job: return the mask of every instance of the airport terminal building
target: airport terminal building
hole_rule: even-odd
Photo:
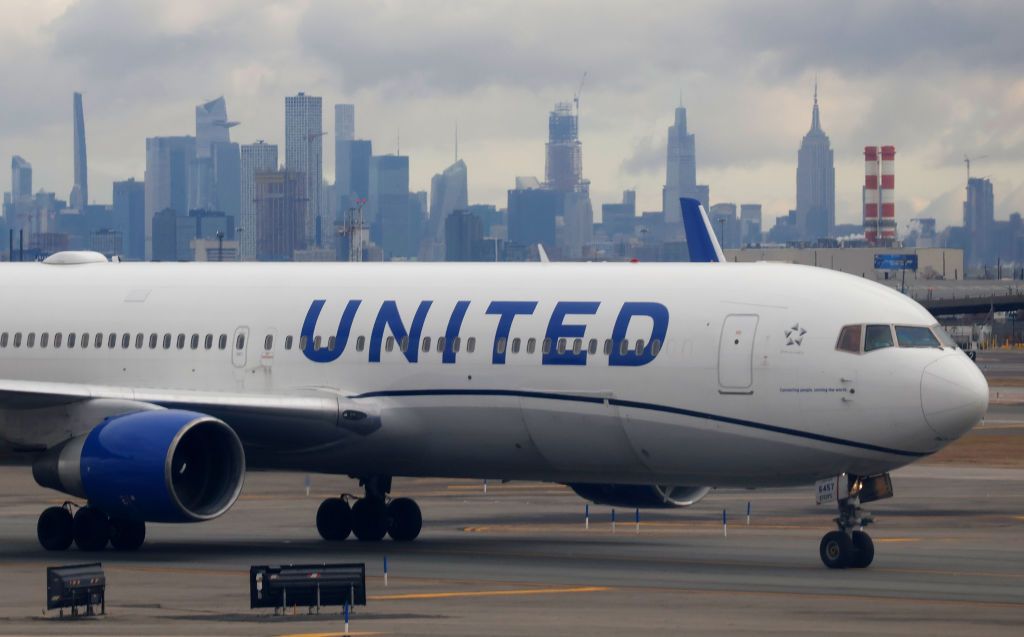
[[[964,276],[964,255],[962,249],[938,248],[902,248],[880,247],[835,248],[752,247],[724,251],[727,260],[735,262],[755,262],[762,261],[781,262],[822,267],[880,281],[905,278],[906,282],[922,280],[962,280]]]

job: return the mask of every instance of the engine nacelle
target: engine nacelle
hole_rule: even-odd
[[[605,484],[581,483],[574,483],[568,485],[582,498],[598,504],[628,508],[673,508],[690,506],[705,498],[711,487],[656,485]]]
[[[114,517],[150,522],[190,522],[210,520],[226,512],[238,498],[244,481],[245,467],[244,451],[236,433],[222,421],[200,413],[178,410],[156,410],[139,412],[108,418],[85,435],[76,437],[46,451],[33,463],[33,475],[39,485],[87,499],[91,505]]]

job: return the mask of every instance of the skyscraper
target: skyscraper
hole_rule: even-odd
[[[355,113],[353,104],[335,104],[335,139],[349,141],[355,139]]]
[[[146,138],[145,205],[145,224],[146,260],[153,258],[154,227],[153,218],[156,213],[170,208],[180,215],[187,215],[190,188],[189,183],[190,166],[195,157],[195,138],[191,136]]]
[[[306,181],[305,175],[285,169],[281,170],[272,169],[268,171],[259,171],[254,174],[256,222],[253,229],[256,240],[256,255],[259,260],[272,261],[289,261],[293,259],[295,251],[304,248],[306,198],[304,190]]]
[[[348,209],[354,207],[356,199],[365,199],[367,195],[370,158],[372,154],[370,142],[366,140],[355,140],[355,113],[353,104],[335,104],[335,134],[334,139],[335,161],[334,202],[337,212],[336,222],[345,222]]]
[[[463,160],[458,159],[441,173],[434,175],[431,180],[430,207],[425,258],[431,260],[441,260],[445,258],[446,218],[456,210],[465,210],[468,206],[468,178],[467,167]]]
[[[11,195],[13,203],[27,200],[32,198],[32,169],[31,164],[20,156],[14,155],[11,164],[12,174]]]
[[[195,114],[196,124],[196,154],[190,165],[190,181],[189,209],[202,209],[222,211],[237,218],[240,213],[240,187],[239,146],[230,141],[230,129],[239,123],[227,120],[226,103],[222,96],[214,100],[196,106]]]
[[[303,243],[310,247],[323,247],[323,232],[326,227],[323,223],[322,190],[322,152],[323,144],[322,97],[308,96],[301,92],[294,96],[285,97],[286,134],[285,139],[285,165],[289,171],[303,173],[306,177],[305,191],[307,199],[305,220],[306,230]]]
[[[679,199],[683,196],[700,200],[705,209],[709,209],[709,186],[697,184],[696,171],[695,136],[687,131],[687,110],[681,106],[675,109],[674,124],[669,127],[667,151],[666,180],[663,190],[663,210],[665,223],[681,225],[682,220]]]
[[[240,223],[239,228],[242,260],[255,260],[258,255],[257,212],[256,201],[257,197],[256,174],[278,170],[278,145],[258,142],[241,146],[241,182]]]
[[[571,103],[561,102],[556,104],[549,116],[549,137],[546,148],[545,180],[548,188],[565,192],[574,191],[580,187],[582,180],[582,146],[578,136],[578,116],[573,112]]]
[[[967,240],[964,257],[965,267],[974,267],[994,262],[991,255],[993,243],[992,239],[994,224],[994,195],[991,181],[983,178],[969,178],[967,187],[966,200],[963,205],[963,225]]]
[[[412,207],[409,189],[409,156],[391,155],[373,157],[371,161],[369,202],[371,213],[368,217],[371,225],[371,239],[381,247],[387,259],[417,257],[419,250],[419,245],[422,232],[422,219],[415,214],[420,206]]]
[[[145,259],[146,232],[145,225],[145,188],[144,183],[131,179],[123,181],[114,181],[113,186],[113,214],[115,229],[120,231],[123,241],[124,255],[131,260],[141,261]]]
[[[73,140],[74,160],[74,183],[69,200],[70,207],[83,211],[88,202],[88,175],[84,117],[81,93],[75,92],[73,96],[73,104],[74,136]]]
[[[835,224],[835,189],[834,180],[835,174],[833,156],[829,138],[821,128],[817,95],[817,84],[815,86],[811,128],[804,137],[798,152],[796,214],[797,230],[802,239],[812,241],[821,238],[827,238],[833,236]]]
[[[213,157],[213,145],[217,142],[230,142],[230,128],[236,126],[238,122],[229,121],[226,112],[226,101],[222,96],[210,101],[196,106],[195,110],[196,128],[196,157],[200,159]]]

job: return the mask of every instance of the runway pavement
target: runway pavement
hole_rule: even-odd
[[[370,603],[356,612],[350,628],[358,634],[404,635],[839,634],[1018,634],[1024,621],[1024,470],[922,465],[895,474],[896,497],[873,506],[879,522],[871,530],[878,550],[875,565],[867,570],[829,571],[819,563],[818,539],[829,527],[832,510],[814,507],[812,489],[715,492],[692,509],[643,514],[637,535],[631,511],[618,511],[616,534],[612,534],[608,507],[591,506],[591,529],[584,531],[583,502],[564,487],[539,484],[490,484],[485,495],[481,483],[432,480],[396,481],[397,493],[418,498],[427,520],[422,537],[413,544],[324,543],[317,536],[312,519],[321,498],[356,486],[338,477],[312,476],[313,494],[305,497],[302,475],[274,473],[251,474],[240,502],[224,518],[202,525],[151,525],[148,544],[136,554],[46,553],[33,538],[36,515],[55,496],[35,486],[25,468],[0,467],[0,574],[0,634],[246,635],[331,634],[344,628],[337,614],[276,617],[248,609],[248,566],[261,563],[366,562]],[[76,621],[43,618],[45,565],[102,559],[108,575],[108,616]],[[728,537],[723,537],[721,509],[729,511]],[[383,557],[389,559],[389,586],[383,586]],[[753,514],[749,528],[744,517],[748,500]]]

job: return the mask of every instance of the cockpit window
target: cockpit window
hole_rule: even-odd
[[[890,325],[866,325],[864,351],[869,352],[874,350],[893,347],[894,343]]]
[[[861,334],[862,326],[858,325],[845,326],[842,330],[837,345],[837,350],[860,354]]]
[[[937,348],[941,347],[939,341],[929,327],[900,326],[896,326],[895,329],[898,343],[900,348],[924,348],[933,347]]]
[[[947,347],[956,349],[958,346],[956,342],[942,326],[938,324],[932,326],[932,330],[945,348]]]

